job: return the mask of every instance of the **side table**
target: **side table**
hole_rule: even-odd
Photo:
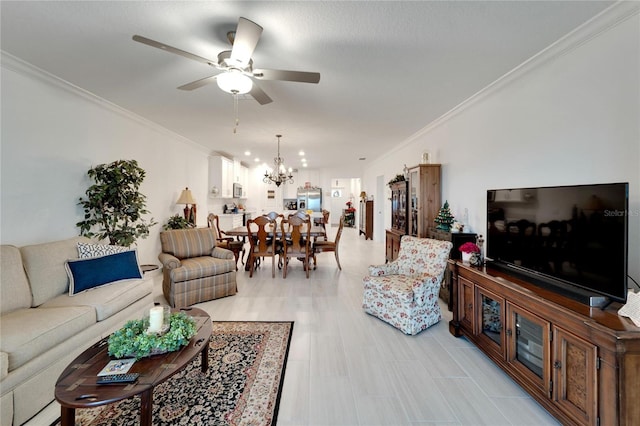
[[[449,258],[456,260],[461,260],[461,252],[459,251],[459,247],[466,242],[476,242],[477,234],[475,233],[454,233],[445,231],[430,227],[428,230],[428,237],[433,239],[447,241],[451,241],[453,245]],[[444,283],[440,290],[440,298],[447,303],[449,311],[453,311],[453,299],[450,297],[452,285],[451,273],[448,268],[445,270]]]
[[[141,271],[142,269],[143,274],[159,269],[159,266],[154,264],[142,264],[144,265],[140,265]]]

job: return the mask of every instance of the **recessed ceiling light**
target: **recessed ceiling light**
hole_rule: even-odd
[[[254,157],[254,162],[259,162],[260,160],[257,156],[255,159]]]
[[[248,150],[247,149],[244,153],[245,156],[250,156],[251,154],[252,153]]]
[[[304,156],[305,154],[305,152],[301,150],[299,152],[299,156]]]
[[[306,162],[302,164],[302,167],[305,168],[307,167],[307,163]]]
[[[304,163],[306,163],[307,159],[306,161],[306,157],[305,159],[304,157],[300,160]]]

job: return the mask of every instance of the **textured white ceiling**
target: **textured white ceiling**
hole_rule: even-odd
[[[283,134],[281,152],[289,166],[300,167],[297,151],[305,150],[310,168],[353,168],[360,157],[374,158],[406,140],[434,120],[611,5],[604,1],[299,1],[203,2],[179,1],[4,1],[0,2],[2,50],[177,133],[213,151],[221,151],[242,159],[246,149],[270,164],[277,148],[275,134]],[[220,51],[229,49],[226,32],[235,29],[240,15],[260,24],[264,30],[253,56],[254,67],[321,72],[320,84],[268,81],[258,83],[274,102],[262,106],[250,98],[239,101],[239,126],[236,134],[232,133],[234,122],[232,97],[211,84],[191,92],[176,90],[180,85],[218,73],[215,68],[132,41],[135,33],[213,60]]]

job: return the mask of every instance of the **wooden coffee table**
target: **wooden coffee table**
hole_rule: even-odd
[[[135,362],[128,372],[141,374],[136,382],[128,384],[116,384],[100,385],[96,384],[97,375],[111,359],[108,354],[108,337],[101,340],[78,356],[61,374],[55,386],[55,398],[61,405],[61,426],[71,426],[75,425],[75,409],[95,407],[112,403],[138,395],[141,397],[140,425],[152,425],[153,388],[186,367],[200,353],[202,357],[202,371],[206,372],[208,368],[208,349],[212,331],[212,324],[209,315],[201,309],[193,308],[172,309],[172,312],[183,311],[196,319],[197,334],[193,336],[188,345],[177,351],[151,356]]]

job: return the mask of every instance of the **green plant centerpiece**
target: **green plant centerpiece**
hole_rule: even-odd
[[[191,228],[195,226],[182,216],[177,214],[170,217],[167,222],[163,227],[164,230],[181,229]]]
[[[89,187],[85,193],[86,199],[80,198],[78,204],[84,208],[84,219],[76,224],[80,229],[80,235],[102,239],[109,239],[110,244],[128,247],[132,245],[137,238],[146,238],[149,234],[149,228],[157,223],[152,220],[146,221],[141,217],[149,212],[146,208],[146,197],[138,191],[145,177],[145,170],[139,167],[136,160],[120,160],[107,164],[102,164],[90,169],[87,174],[95,183]]]
[[[406,180],[404,175],[402,174],[397,174],[394,178],[389,181],[388,184],[390,186],[395,183],[404,181]]]
[[[108,340],[108,351],[109,355],[117,358],[135,357],[137,360],[155,354],[175,351],[186,345],[189,341],[196,333],[196,323],[194,319],[183,312],[177,312],[170,315],[170,326],[168,331],[164,334],[148,333],[149,323],[149,318],[128,321],[123,327],[112,334]]]

